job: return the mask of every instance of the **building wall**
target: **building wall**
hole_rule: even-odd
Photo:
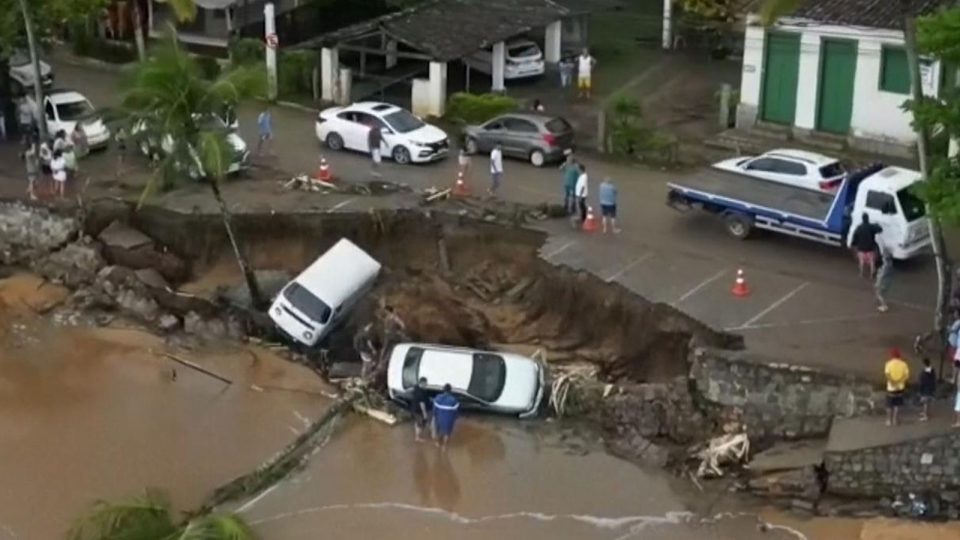
[[[890,143],[896,145],[910,145],[916,140],[910,124],[910,114],[902,110],[901,106],[908,96],[884,91],[879,88],[882,45],[903,46],[902,32],[898,31],[811,24],[803,25],[785,23],[777,26],[776,31],[801,33],[799,80],[795,126],[801,130],[814,130],[816,125],[821,54],[821,45],[824,39],[848,39],[858,41],[858,51],[854,89],[854,102],[851,123],[851,138]],[[764,61],[766,32],[761,26],[748,26],[745,35],[744,52],[740,94],[741,104],[738,110],[738,126],[751,125],[758,119],[764,73]],[[931,62],[925,70],[924,93],[933,96],[937,94],[941,68],[938,62]]]

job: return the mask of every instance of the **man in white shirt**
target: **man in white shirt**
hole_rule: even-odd
[[[502,152],[502,145],[498,142],[495,146],[490,155],[490,163],[491,185],[487,192],[494,197],[501,183],[503,173]]]
[[[577,180],[575,188],[575,193],[577,200],[580,213],[580,222],[581,224],[586,221],[587,211],[587,200],[589,192],[588,177],[585,165],[581,164],[579,165],[580,169],[580,174]]]
[[[588,49],[584,48],[577,61],[578,73],[578,95],[589,99],[591,95],[591,80],[592,70],[596,63],[595,59],[590,55]]]
[[[55,183],[57,195],[62,199],[65,195],[67,179],[66,163],[62,152],[58,150],[54,150],[50,166],[53,179]]]

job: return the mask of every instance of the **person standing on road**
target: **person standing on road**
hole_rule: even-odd
[[[50,166],[55,186],[55,190],[57,194],[61,199],[65,197],[67,178],[67,172],[66,161],[62,151],[58,150],[54,150]]]
[[[909,368],[907,364],[902,358],[902,356],[898,348],[892,348],[890,352],[890,359],[886,362],[884,371],[886,380],[887,400],[887,417],[886,426],[893,426],[898,424],[899,409],[903,406],[906,384],[909,379]]]
[[[84,129],[82,127],[80,122],[77,122],[73,131],[71,132],[70,139],[74,147],[76,156],[78,160],[87,156],[89,152],[89,144],[87,136]]]
[[[579,163],[579,174],[575,186],[575,193],[579,210],[579,226],[586,222],[588,208],[587,204],[587,200],[589,193],[589,181],[585,164]],[[577,226],[576,220],[573,227]]]
[[[618,193],[616,187],[612,182],[609,177],[605,177],[599,187],[598,194],[602,217],[602,230],[605,235],[608,231],[608,220],[610,229],[614,234],[618,234],[622,231],[616,226],[617,204]]]
[[[868,213],[863,213],[861,223],[854,231],[851,241],[851,245],[857,256],[859,273],[861,277],[864,277],[864,268],[867,267],[870,273],[869,275],[870,279],[876,278],[876,255],[878,248],[878,244],[876,239],[876,235],[883,231],[879,225],[870,222]]]
[[[579,166],[572,152],[567,154],[566,159],[560,167],[562,178],[564,206],[567,216],[573,216],[576,211],[576,200],[575,191],[577,180],[580,174]]]
[[[115,169],[115,178],[118,179],[123,172],[126,150],[126,130],[121,125],[116,131],[114,138],[116,146],[117,157]]]
[[[361,378],[365,381],[369,381],[375,369],[376,352],[376,348],[373,342],[373,323],[368,323],[354,335],[353,346],[361,360]]]
[[[259,135],[259,139],[256,151],[256,155],[261,155],[262,151],[271,147],[273,136],[273,131],[272,114],[268,105],[262,111],[258,116],[257,120]]]
[[[886,297],[892,283],[893,269],[893,260],[889,249],[881,244],[878,244],[881,256],[881,265],[879,270],[875,270],[876,276],[874,285],[876,298],[878,302],[877,310],[882,313],[888,311],[889,307],[886,301]]]
[[[595,59],[591,56],[588,49],[584,48],[577,61],[578,66],[578,96],[588,99],[591,97],[592,85],[592,71],[596,63]]]
[[[448,445],[458,416],[459,406],[459,401],[452,392],[452,388],[450,384],[444,384],[442,393],[435,397],[433,401],[434,423],[438,440],[438,445],[445,450]]]
[[[40,172],[40,163],[36,145],[32,138],[28,137],[22,156],[28,181],[27,192],[28,197],[32,200],[36,200],[35,188],[36,182]]]
[[[920,374],[919,381],[919,390],[922,407],[920,418],[922,422],[929,420],[929,407],[934,398],[936,391],[936,371],[931,365],[930,359],[925,357],[923,360],[923,369]]]
[[[500,186],[503,174],[502,148],[502,144],[497,142],[490,155],[490,163],[491,185],[487,192],[492,196],[495,196]]]
[[[425,377],[420,377],[417,383],[411,391],[410,400],[410,411],[414,418],[415,442],[422,442],[422,430],[428,427],[430,419],[430,398],[426,387],[428,382]],[[435,432],[431,427],[431,437],[435,439]]]
[[[25,98],[20,101],[18,108],[18,123],[21,136],[25,141],[31,139],[35,134],[34,127],[35,117],[34,112],[29,100]]]
[[[368,149],[370,153],[372,161],[371,175],[378,178],[382,177],[379,168],[382,160],[381,149],[383,142],[383,133],[381,128],[375,123],[371,123],[369,127],[368,136]]]
[[[562,90],[570,87],[573,75],[574,65],[572,61],[568,58],[561,60],[559,64],[560,82]]]
[[[471,167],[471,158],[465,147],[461,147],[459,150],[458,159],[459,172],[463,177],[465,182],[469,182],[469,179]]]

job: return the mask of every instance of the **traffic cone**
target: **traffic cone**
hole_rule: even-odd
[[[328,183],[333,182],[333,176],[329,166],[326,161],[324,156],[321,155],[319,167],[315,178],[320,181],[326,182]]]
[[[736,280],[731,292],[734,296],[739,297],[745,297],[749,295],[750,291],[745,279],[743,270],[738,268]]]
[[[470,190],[464,180],[462,171],[458,173],[458,175],[452,193],[454,196],[461,197],[467,197],[471,195]]]
[[[595,216],[591,207],[588,206],[586,218],[582,225],[582,229],[584,232],[591,233],[597,232],[599,226],[598,221]]]

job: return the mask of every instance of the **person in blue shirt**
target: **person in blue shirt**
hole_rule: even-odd
[[[576,203],[575,188],[580,172],[579,167],[572,153],[568,153],[565,161],[560,168],[563,180],[564,207],[568,215],[573,215],[576,211]]]
[[[460,405],[459,401],[453,393],[450,383],[443,386],[443,392],[433,399],[433,413],[434,423],[438,440],[438,444],[442,449],[446,449],[457,419]]]
[[[622,231],[616,227],[617,204],[617,188],[607,176],[599,186],[598,196],[602,215],[602,229],[603,233],[607,233],[609,223],[609,228],[615,235]]]
[[[265,107],[262,112],[258,115],[257,122],[259,135],[259,139],[256,151],[256,155],[260,155],[262,150],[272,143],[273,136],[272,115],[269,107]]]

